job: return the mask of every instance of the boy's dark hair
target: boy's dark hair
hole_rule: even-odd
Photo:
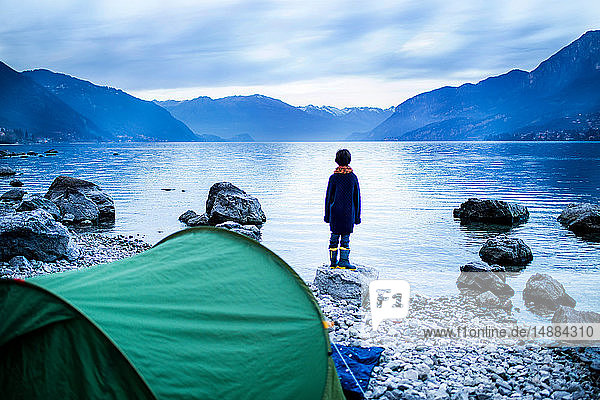
[[[349,151],[350,150],[345,149],[341,149],[336,152],[335,162],[340,166],[347,166],[350,164],[351,160],[351,155]]]

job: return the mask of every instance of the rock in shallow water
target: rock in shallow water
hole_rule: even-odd
[[[91,182],[67,176],[59,176],[53,182],[45,195],[46,198],[54,202],[62,201],[65,206],[65,200],[71,196],[74,201],[83,205],[85,202],[86,211],[82,214],[95,214],[88,202],[81,201],[81,196],[74,196],[73,193],[79,193],[85,197],[94,204],[97,210],[97,218],[87,218],[79,219],[79,213],[74,213],[75,210],[63,211],[61,207],[62,214],[74,214],[76,222],[80,220],[89,219],[93,222],[106,223],[114,223],[115,219],[115,209],[113,200],[95,184]],[[74,202],[73,207],[80,208]]]
[[[572,297],[567,294],[562,284],[549,275],[537,273],[529,278],[523,291],[523,299],[525,303],[535,308],[546,310],[556,310],[560,306],[574,307],[577,303]]]
[[[461,273],[457,280],[456,284],[459,290],[476,294],[481,294],[488,291],[501,298],[507,298],[514,295],[514,291],[506,282],[506,275],[503,267],[496,265],[491,266],[479,261],[475,261],[467,264],[461,267]]]
[[[68,230],[61,224],[55,221],[51,215],[43,210],[33,210],[35,211],[21,212],[4,216],[0,220],[0,261],[5,261],[17,256],[24,256],[29,259],[34,259],[44,261],[55,261],[60,258],[75,259],[79,256],[79,250],[75,244]]]
[[[220,182],[214,184],[210,189],[206,204],[206,213],[200,215],[192,210],[188,210],[179,217],[180,221],[191,227],[198,226],[216,226],[232,230],[250,237],[256,240],[260,240],[261,236],[260,229],[266,220],[265,215],[261,208],[259,201],[255,198],[246,194],[245,192],[228,182]]]
[[[571,204],[566,207],[557,219],[562,224],[572,231],[577,234],[600,234],[600,205],[596,205],[588,203],[581,203],[579,204]]]
[[[328,295],[337,300],[345,300],[352,303],[360,304],[365,300],[368,293],[369,282],[378,278],[378,271],[372,267],[359,265],[355,265],[356,270],[341,269],[339,268],[332,269],[329,265],[322,265],[317,269],[313,285],[318,289],[320,293]]]
[[[0,199],[4,200],[13,201],[19,201],[23,199],[27,192],[23,189],[17,188],[9,190],[0,196]]]
[[[600,323],[600,314],[595,312],[589,311],[578,311],[571,307],[565,306],[560,305],[554,314],[552,318],[552,323]]]
[[[1,166],[0,169],[0,176],[11,176],[16,174],[16,171],[15,171],[11,168],[7,166]]]
[[[266,217],[258,200],[232,184],[227,182],[216,183],[210,188],[206,206],[206,212],[210,223],[214,225],[229,221],[237,222],[242,225],[261,225],[266,221]]]
[[[75,190],[67,190],[60,195],[61,196],[54,197],[53,202],[57,205],[60,210],[61,214],[65,216],[69,214],[73,215],[71,223],[81,223],[86,220],[93,221],[98,221],[99,216],[99,212],[98,208],[94,202],[80,192]]]
[[[198,216],[198,214],[192,210],[188,210],[182,214],[178,219],[179,221],[184,223],[187,224],[188,220],[192,218]]]
[[[195,217],[189,219],[187,223],[189,227],[190,226],[192,227],[199,226],[209,226],[210,224],[208,218],[208,216],[204,213],[205,214],[195,216]]]
[[[188,210],[179,217],[179,221],[180,221],[191,227],[200,226],[209,226],[208,216],[205,214],[199,215],[192,210]]]
[[[489,264],[497,264],[506,267],[510,267],[511,270],[520,270],[533,260],[532,250],[520,239],[516,238],[510,238],[505,235],[499,235],[486,241],[479,252],[481,259]]]
[[[17,179],[14,179],[9,182],[10,186],[15,187],[21,187],[23,186],[23,182]]]
[[[235,222],[229,221],[224,223],[216,225],[216,227],[221,228],[227,229],[241,234],[249,237],[255,240],[260,241],[261,235],[260,229],[253,225],[242,225]]]
[[[503,225],[514,225],[526,222],[530,216],[527,207],[517,204],[509,203],[504,201],[472,198],[461,204],[460,208],[456,208],[453,213],[455,218],[459,218],[463,224],[474,222],[478,222]]]

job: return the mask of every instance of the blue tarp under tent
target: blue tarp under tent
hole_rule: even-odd
[[[364,399],[364,394],[367,390],[373,369],[378,362],[384,349],[380,347],[363,347],[345,346],[340,344],[332,343],[332,356],[345,396],[347,400],[360,399]]]

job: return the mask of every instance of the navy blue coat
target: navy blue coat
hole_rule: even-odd
[[[361,204],[359,184],[357,176],[352,172],[344,174],[335,173],[330,176],[326,193],[325,204],[325,212],[324,221],[330,224],[331,232],[338,234],[348,234],[353,232],[354,224],[361,224]]]

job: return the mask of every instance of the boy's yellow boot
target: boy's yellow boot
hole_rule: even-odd
[[[337,266],[337,261],[338,249],[337,247],[333,248],[331,247],[329,248],[330,262],[330,267],[332,268],[336,268]]]
[[[340,268],[346,269],[355,270],[356,268],[350,264],[349,259],[350,249],[348,248],[341,247],[339,248],[340,254],[340,259],[337,265]]]

